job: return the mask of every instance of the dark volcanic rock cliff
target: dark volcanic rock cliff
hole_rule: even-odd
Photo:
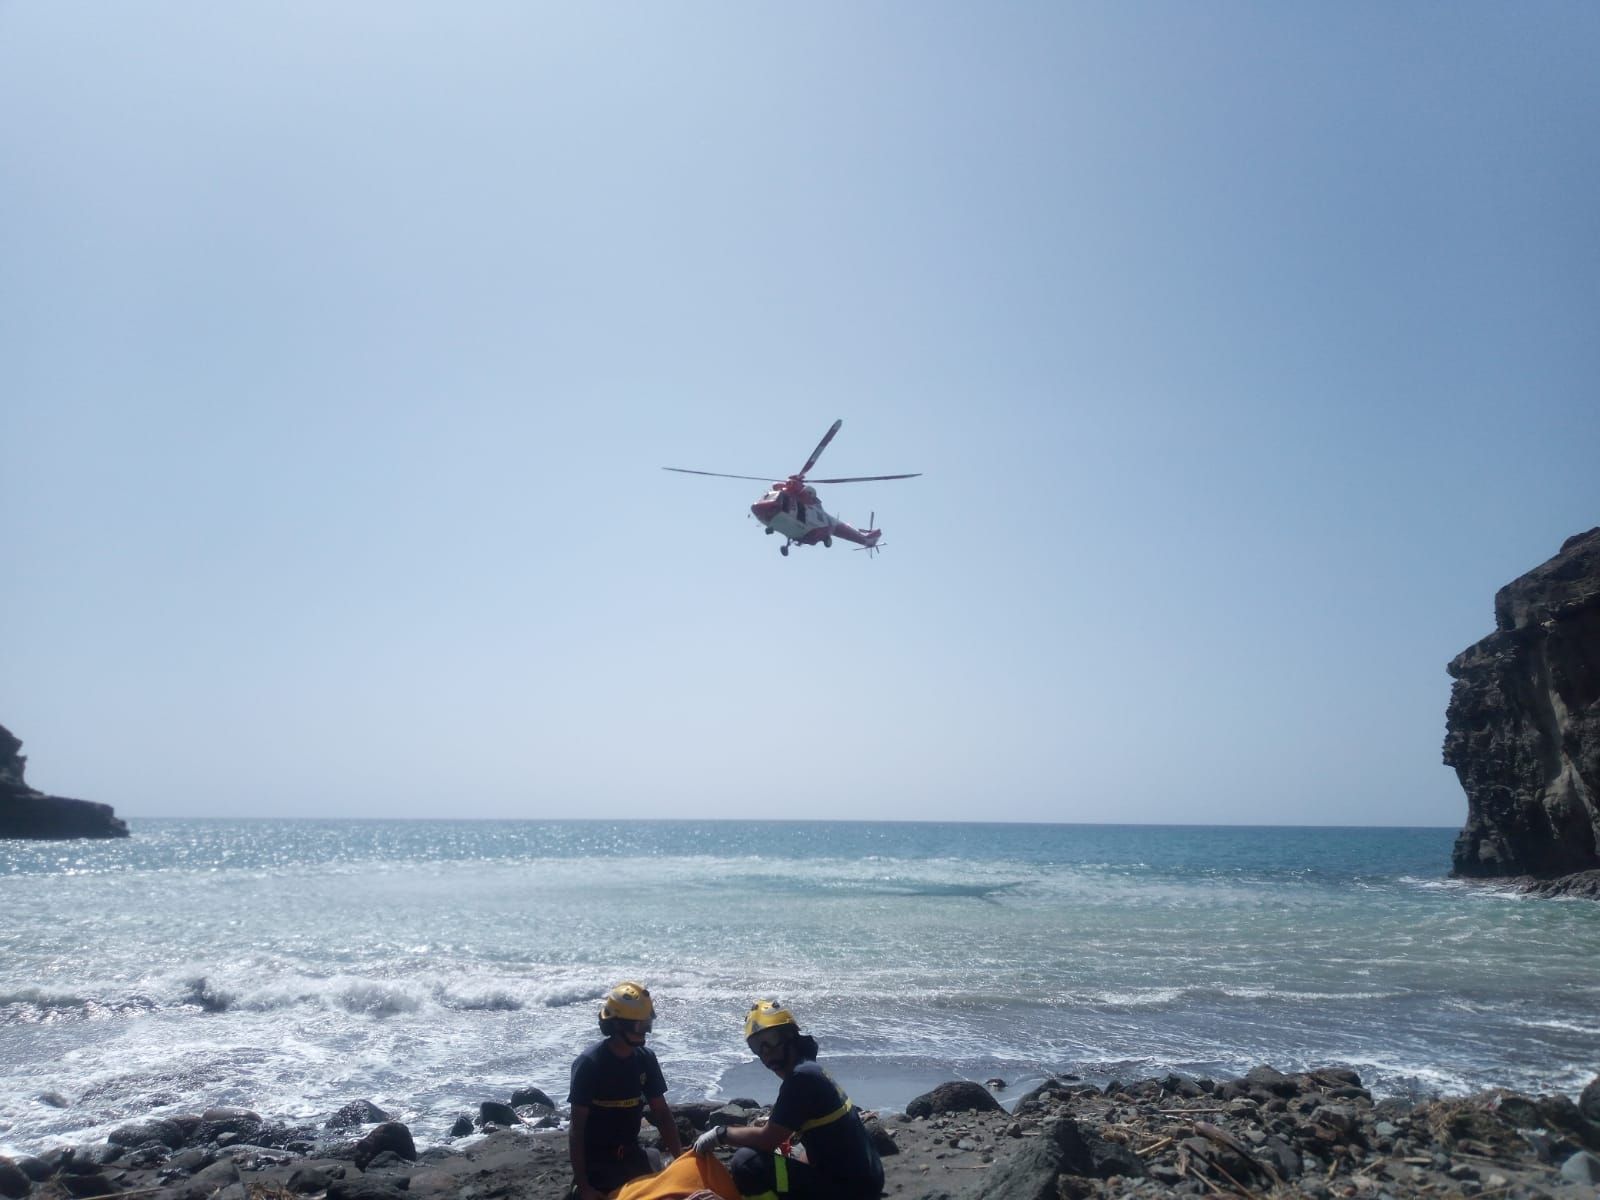
[[[1542,879],[1600,868],[1600,527],[1568,539],[1557,556],[1501,589],[1495,599],[1496,631],[1456,657],[1447,668],[1455,681],[1448,709],[1443,761],[1455,769],[1468,798],[1468,818],[1454,846],[1453,873],[1470,877],[1531,876]]]
[[[111,806],[87,801],[46,795],[28,786],[24,779],[25,757],[19,754],[22,742],[0,725],[0,838],[71,838],[84,837],[105,838],[129,836],[126,824],[115,816]]]

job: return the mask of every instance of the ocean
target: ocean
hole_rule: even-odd
[[[1452,829],[1170,827],[927,823],[134,820],[126,842],[0,842],[0,1154],[93,1140],[139,1115],[239,1104],[276,1118],[319,1121],[350,1099],[368,1098],[410,1125],[420,1145],[441,1141],[455,1116],[531,1083],[564,1102],[570,1058],[595,1038],[600,995],[623,978],[643,982],[657,998],[656,1048],[674,1100],[742,1096],[770,1102],[776,1083],[745,1051],[739,1024],[756,997],[789,1005],[857,1104],[892,1111],[946,1078],[1005,1079],[1004,1100],[1052,1073],[1103,1082],[1180,1072],[1221,1077],[1267,1062],[1282,1070],[1346,1064],[1383,1095],[1459,1094],[1490,1086],[1573,1094],[1600,1069],[1600,904],[1535,899],[1446,879]]]

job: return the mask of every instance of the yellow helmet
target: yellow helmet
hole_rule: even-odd
[[[744,1036],[746,1041],[759,1032],[786,1026],[791,1027],[795,1033],[799,1033],[799,1026],[792,1014],[773,1000],[760,1000],[749,1010],[744,1023]]]
[[[626,981],[617,985],[607,994],[599,1015],[602,1021],[615,1018],[631,1021],[652,1021],[655,1015],[653,1004],[648,989],[636,982]]]

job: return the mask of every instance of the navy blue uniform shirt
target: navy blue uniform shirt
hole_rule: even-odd
[[[590,1108],[585,1134],[585,1150],[588,1155],[614,1154],[617,1148],[636,1144],[646,1105],[649,1099],[664,1095],[666,1087],[656,1056],[646,1047],[636,1047],[628,1057],[617,1057],[605,1040],[585,1049],[573,1062],[568,1100],[572,1106],[586,1106]]]
[[[878,1196],[883,1184],[882,1163],[856,1111],[839,1112],[849,1102],[843,1092],[814,1060],[800,1063],[781,1084],[771,1115],[772,1122],[796,1131],[806,1151],[807,1162],[843,1195]],[[809,1122],[819,1122],[808,1129]]]

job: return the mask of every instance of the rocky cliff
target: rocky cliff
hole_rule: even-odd
[[[19,754],[22,742],[0,725],[0,838],[31,838],[126,837],[129,833],[126,824],[115,816],[111,806],[87,801],[46,795],[28,786],[24,780],[25,757]]]
[[[1499,590],[1495,599],[1496,631],[1458,655],[1447,667],[1455,682],[1448,707],[1444,762],[1455,769],[1468,798],[1468,817],[1452,852],[1454,874],[1466,877],[1527,876],[1546,879],[1600,869],[1600,527],[1568,539],[1555,557]]]

